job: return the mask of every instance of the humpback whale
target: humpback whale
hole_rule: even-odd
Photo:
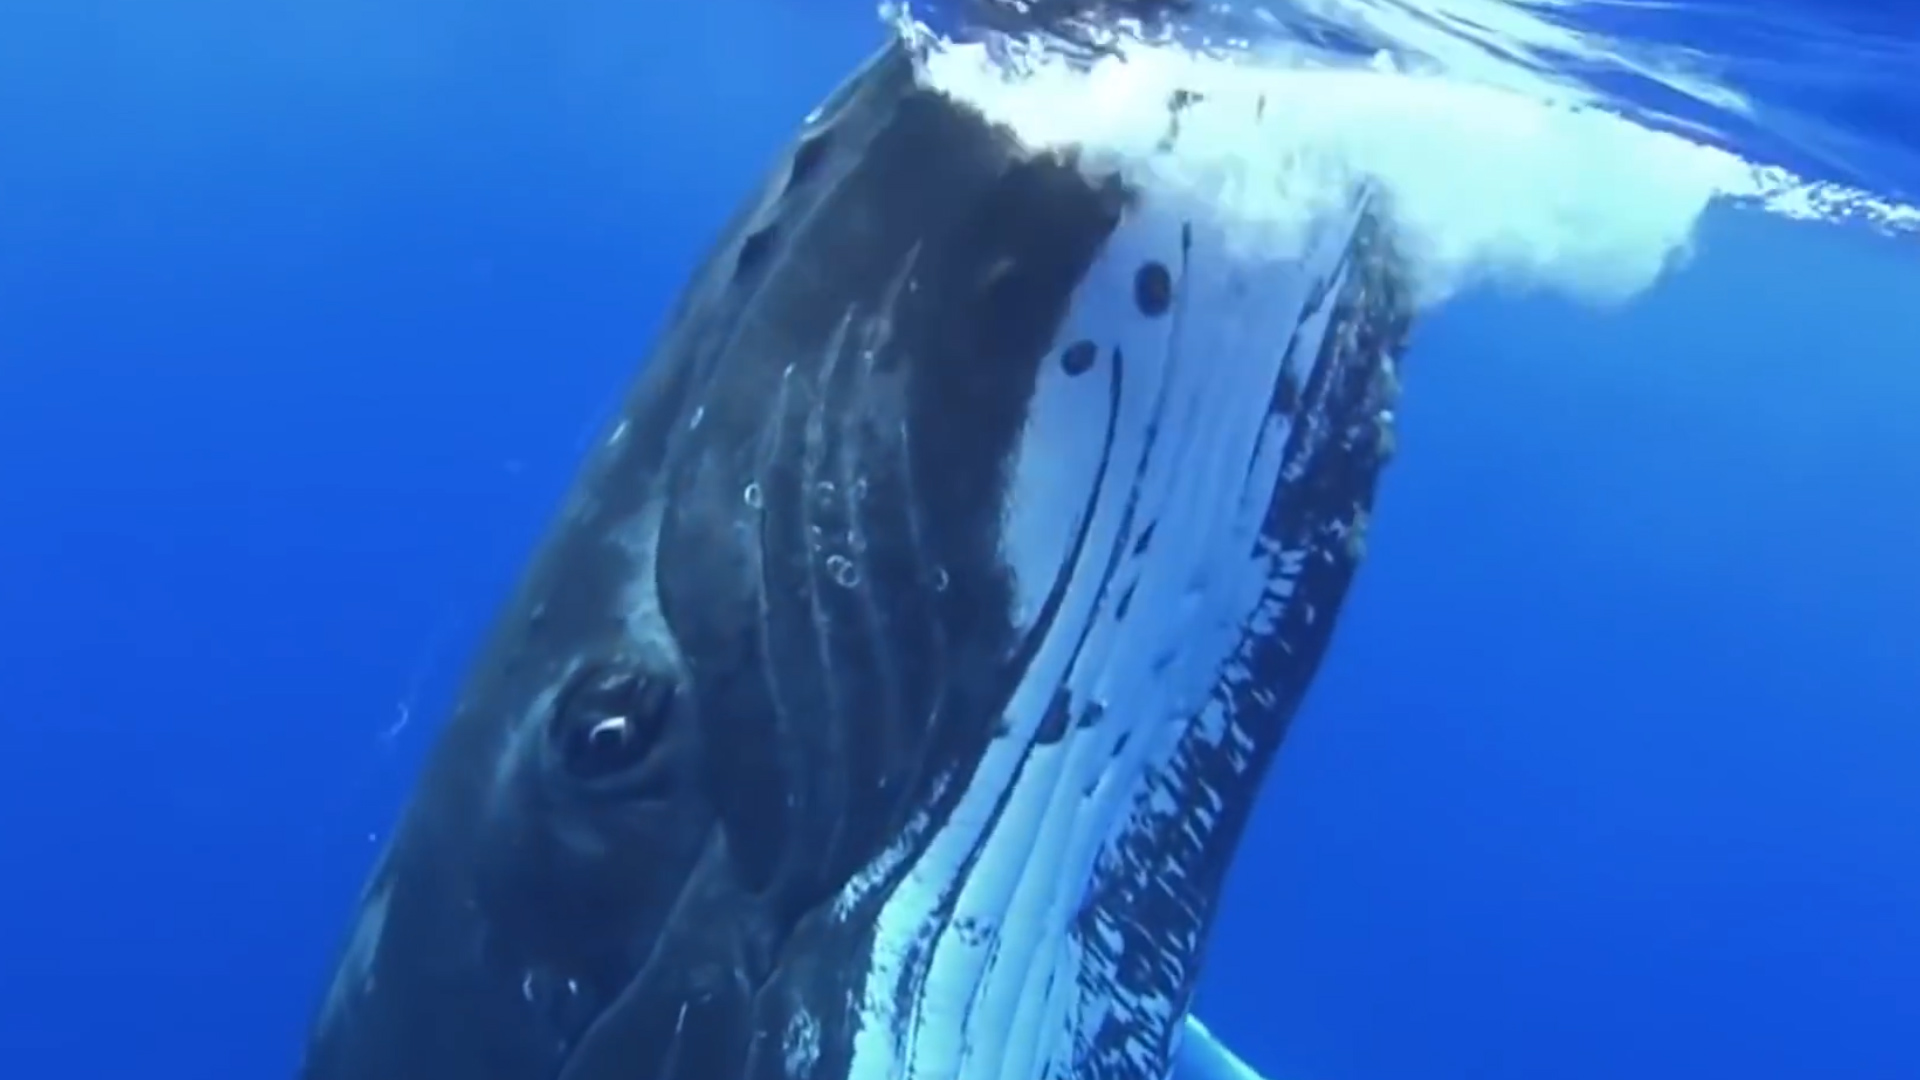
[[[1319,223],[1303,252],[1268,256],[1232,245],[1231,224],[1198,204],[1094,169],[1069,150],[1037,151],[918,77],[913,51],[897,40],[873,55],[815,111],[698,270],[483,646],[388,845],[373,868],[315,1018],[300,1074],[306,1080],[1141,1080],[1252,1076],[1188,1014],[1218,899],[1260,782],[1327,646],[1357,563],[1383,462],[1412,307],[1383,201],[1365,188]]]

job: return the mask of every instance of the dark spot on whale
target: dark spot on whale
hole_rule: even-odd
[[[734,278],[736,282],[755,272],[767,262],[777,236],[777,227],[771,223],[751,233],[743,242],[736,257]]]
[[[1164,152],[1172,150],[1177,142],[1180,134],[1180,115],[1186,108],[1203,99],[1199,93],[1185,89],[1177,89],[1170,94],[1168,101],[1169,120],[1167,130],[1159,142],[1158,149]]]
[[[954,921],[953,926],[961,941],[971,946],[983,946],[992,939],[993,924],[984,919],[968,916],[961,916]]]
[[[1065,735],[1068,728],[1070,698],[1066,690],[1062,688],[1057,690],[1051,701],[1035,736],[1035,745],[1051,745],[1059,742]]]
[[[1097,358],[1097,346],[1090,340],[1083,339],[1068,346],[1061,354],[1061,364],[1066,373],[1073,376],[1084,374],[1091,369]]]
[[[1136,305],[1142,313],[1151,317],[1158,317],[1166,313],[1171,304],[1173,284],[1171,274],[1165,264],[1157,261],[1149,261],[1140,267],[1135,276],[1134,289]]]
[[[790,163],[787,180],[782,195],[789,194],[809,180],[826,160],[831,142],[830,132],[825,129],[804,138],[795,149]]]

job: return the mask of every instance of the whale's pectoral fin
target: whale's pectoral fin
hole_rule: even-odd
[[[1267,1080],[1260,1073],[1244,1062],[1222,1043],[1196,1018],[1188,1016],[1168,1080]]]

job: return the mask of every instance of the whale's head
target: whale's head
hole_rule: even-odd
[[[622,414],[605,435],[478,660],[397,831],[374,871],[313,1029],[304,1080],[889,1080],[908,1076],[1161,1078],[1196,979],[1216,899],[1259,779],[1318,661],[1361,549],[1408,315],[1395,260],[1367,198],[1331,215],[1311,246],[1284,258],[1236,253],[1220,223],[1060,153],[1034,153],[966,107],[919,85],[911,58],[894,47],[861,70],[816,113],[690,284]]]

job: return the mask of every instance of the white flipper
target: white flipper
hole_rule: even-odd
[[[1185,1021],[1181,1039],[1168,1080],[1265,1080],[1263,1076],[1240,1059],[1222,1043],[1196,1018],[1189,1015]]]

